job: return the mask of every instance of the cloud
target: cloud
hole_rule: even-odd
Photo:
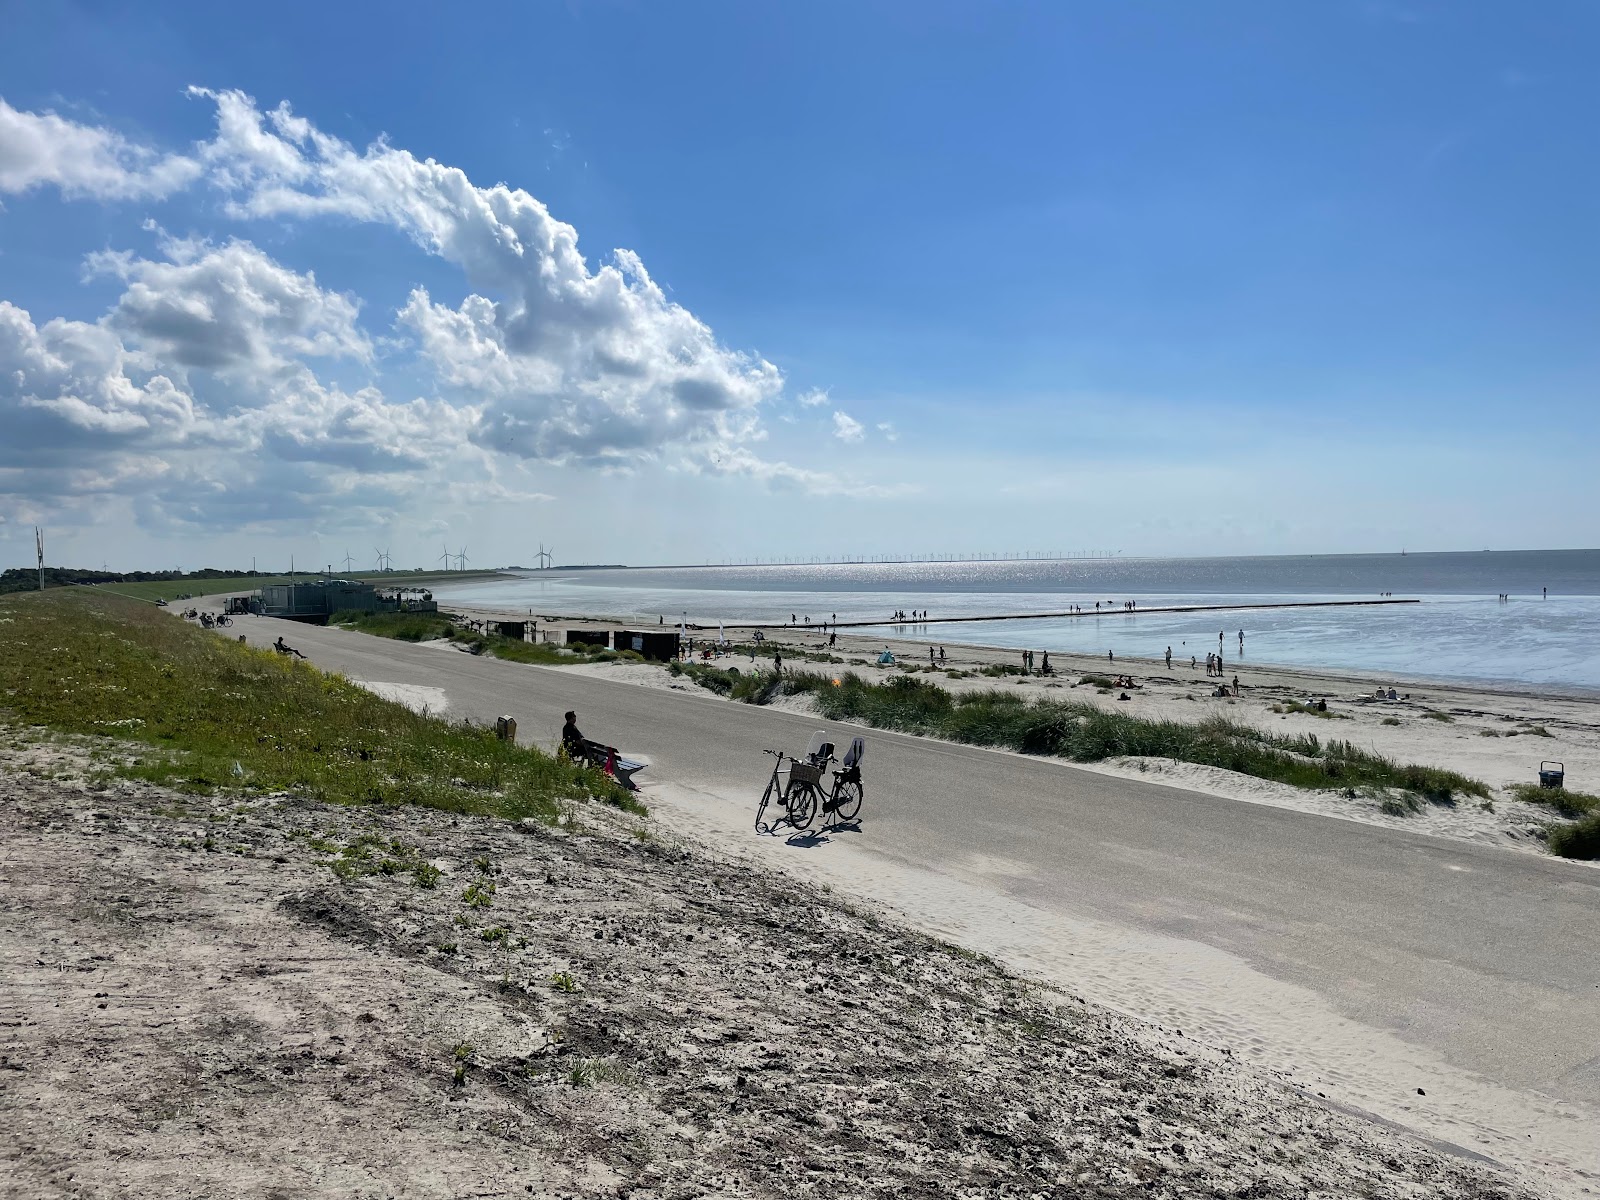
[[[763,459],[744,447],[736,447],[707,456],[703,461],[688,461],[683,466],[692,473],[719,476],[736,476],[757,479],[779,490],[795,490],[821,496],[835,495],[874,498],[907,494],[917,489],[906,485],[863,485],[828,473]]]
[[[373,346],[356,324],[360,303],[350,297],[319,288],[312,273],[297,273],[280,265],[247,241],[235,240],[217,248],[203,241],[162,239],[167,261],[142,260],[126,253],[104,252],[89,256],[89,272],[115,275],[129,285],[108,317],[109,326],[166,362],[178,367],[241,371],[259,379],[284,373],[305,357],[344,357],[368,362]]]
[[[830,399],[829,389],[814,388],[800,394],[797,398],[798,403],[805,407],[819,407],[827,405]]]
[[[349,391],[325,384],[286,352],[365,354],[365,341],[352,334],[353,305],[318,289],[245,243],[177,254],[179,270],[122,256],[116,262],[131,286],[98,324],[56,319],[37,326],[27,311],[0,300],[0,495],[48,498],[61,508],[85,510],[107,495],[132,496],[149,519],[220,526],[306,518],[318,512],[350,506],[385,518],[420,490],[453,476],[492,480],[492,468],[470,439],[481,417],[477,409],[436,400],[389,401],[376,386]],[[233,380],[225,386],[196,387],[214,377]]]
[[[879,422],[876,427],[885,437],[887,441],[894,442],[898,440],[899,435],[892,423],[888,422]]]
[[[37,327],[28,311],[0,299],[0,426],[7,434],[0,442],[0,465],[49,468],[99,448],[115,446],[171,446],[187,440],[203,423],[190,396],[140,356],[130,352],[115,334],[99,325],[56,319]]]
[[[163,197],[188,185],[202,173],[201,165],[193,159],[177,155],[164,155],[129,141],[113,131],[74,122],[52,112],[34,113],[18,110],[0,98],[0,192],[22,193],[46,184],[56,185],[66,196],[113,200]]]
[[[721,346],[707,325],[667,297],[636,254],[623,249],[593,270],[578,249],[578,233],[527,192],[501,184],[479,188],[461,171],[377,141],[360,152],[293,113],[285,103],[264,113],[244,93],[191,90],[218,105],[218,133],[201,151],[235,216],[278,219],[334,215],[393,226],[428,252],[460,266],[474,291],[456,306],[438,303],[418,287],[397,316],[443,388],[482,409],[476,440],[497,451],[530,460],[623,466],[671,451],[691,457],[724,451],[759,437],[759,408],[782,391],[782,375],[771,362]]]
[[[864,436],[864,428],[862,424],[841,411],[834,411],[833,416],[834,436],[840,440],[847,442],[860,442]]]

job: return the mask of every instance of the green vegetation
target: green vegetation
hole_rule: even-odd
[[[1144,719],[1078,702],[1028,699],[1016,693],[999,690],[953,693],[923,679],[896,675],[880,685],[849,672],[838,678],[798,671],[778,679],[764,675],[747,702],[765,703],[778,694],[812,693],[822,717],[976,745],[1000,746],[1027,754],[1052,755],[1087,763],[1115,757],[1161,757],[1202,764],[1311,789],[1367,787],[1413,793],[1435,803],[1452,803],[1457,793],[1487,797],[1487,786],[1457,773],[1420,765],[1400,764],[1340,740],[1321,741],[1314,735],[1282,736],[1219,717],[1198,723]],[[710,668],[681,667],[679,671],[710,687],[696,672]],[[726,694],[741,700],[742,676]]]
[[[492,907],[497,886],[491,881],[474,881],[468,885],[462,894],[462,900],[471,908],[487,908]]]
[[[373,635],[411,642],[419,642],[451,637],[458,632],[451,614],[442,612],[399,612],[375,613],[356,610],[343,610],[332,615],[330,623]]]
[[[106,592],[144,601],[173,600],[185,595],[196,597],[255,589],[265,585],[290,581],[290,576],[268,572],[207,568],[191,572],[155,571],[116,572],[55,567],[45,567],[46,590],[72,586],[91,586]],[[499,576],[496,570],[460,572],[356,572],[340,577],[386,583],[413,585],[435,578],[447,578],[453,581]],[[10,568],[0,574],[0,594],[38,591],[39,575],[35,568]],[[302,581],[316,576],[303,573],[293,577]]]
[[[646,661],[634,651],[582,650],[542,643],[530,643],[470,629],[458,624],[456,615],[445,611],[374,613],[345,609],[332,615],[330,623],[371,635],[412,642],[446,639],[479,654],[486,653],[504,660],[542,665],[568,665],[597,662]]]
[[[1287,700],[1280,706],[1274,706],[1273,711],[1287,713],[1298,713],[1324,719],[1350,719],[1347,715],[1319,708],[1309,704],[1293,700]]]
[[[1600,796],[1571,791],[1561,788],[1544,788],[1534,784],[1518,784],[1509,789],[1514,798],[1525,803],[1543,805],[1551,808],[1564,817],[1576,818],[1600,811]]]
[[[784,678],[774,672],[754,670],[744,671],[737,667],[720,668],[705,664],[672,661],[666,669],[675,677],[686,677],[706,689],[738,701],[758,705],[767,705],[784,690]]]
[[[576,978],[571,972],[563,970],[553,973],[549,978],[552,987],[565,993],[576,993],[579,989],[579,984]]]
[[[219,638],[149,606],[90,589],[77,588],[0,597],[0,634],[8,651],[0,657],[0,722],[118,740],[118,752],[105,764],[112,773],[200,793],[229,789],[287,792],[335,803],[415,804],[457,812],[555,821],[563,800],[593,797],[639,812],[638,804],[603,773],[499,741],[492,731],[421,715],[300,662]]]
[[[1588,816],[1575,822],[1554,827],[1549,831],[1547,844],[1552,852],[1563,857],[1586,860],[1600,859],[1600,812],[1593,812]]]
[[[1454,717],[1448,714],[1435,710],[1427,710],[1422,715],[1423,717],[1443,723],[1454,723]]]

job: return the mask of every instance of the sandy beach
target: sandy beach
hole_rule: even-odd
[[[1466,797],[1452,805],[1428,805],[1416,813],[1385,812],[1376,800],[1332,790],[1314,792],[1203,765],[1144,757],[1083,764],[1084,769],[1163,782],[1222,797],[1543,853],[1542,833],[1556,815],[1547,807],[1514,799],[1511,787],[1537,782],[1541,761],[1564,763],[1566,787],[1579,791],[1600,791],[1600,697],[1572,689],[1541,690],[1253,664],[1247,637],[1243,659],[1234,638],[1226,642],[1223,677],[1207,677],[1202,648],[1195,669],[1175,654],[1170,670],[1162,660],[1051,654],[1052,675],[998,676],[968,674],[998,664],[1021,666],[1020,650],[861,633],[840,633],[832,650],[819,628],[766,629],[766,645],[779,648],[789,669],[855,673],[884,680],[916,665],[920,677],[954,691],[1003,688],[1038,697],[1081,701],[1147,718],[1191,722],[1219,716],[1276,732],[1343,740],[1398,761],[1446,768],[1482,781],[1494,791],[1488,802]],[[646,686],[709,693],[653,664],[613,663],[562,668]],[[545,633],[555,638],[568,627],[610,629],[654,627],[637,619],[567,617],[558,618]],[[453,604],[448,607],[472,619],[524,619],[527,612]],[[1106,691],[1082,680],[1130,675],[1137,686]],[[1287,704],[1325,700],[1328,714],[1286,711]],[[723,632],[733,643],[749,643],[754,627],[728,625]],[[1217,686],[1238,676],[1239,696],[1214,696]],[[778,702],[794,711],[810,711],[808,697],[791,697]],[[716,640],[717,630],[690,630],[698,648]],[[722,655],[713,662],[749,669],[746,655]],[[885,648],[898,660],[892,667],[877,662]],[[1396,700],[1377,699],[1379,687],[1396,690]],[[930,645],[935,648],[935,671],[927,671]],[[837,662],[807,660],[806,655],[833,657]]]

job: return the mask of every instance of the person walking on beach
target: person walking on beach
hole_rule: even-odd
[[[934,646],[930,645],[929,647],[930,667],[936,666],[936,651]]]
[[[1167,646],[1165,654],[1165,662],[1166,668],[1169,672],[1171,669],[1172,657],[1172,650],[1170,646]]]
[[[1195,656],[1191,655],[1191,670],[1197,669],[1197,661]]]
[[[1114,664],[1114,651],[1108,650],[1108,662]]]
[[[781,652],[775,650],[774,655],[774,674],[781,674],[782,663]]]
[[[1245,636],[1242,627],[1238,632],[1238,642],[1241,655],[1244,647],[1244,638]]]
[[[938,653],[939,663],[942,665],[946,660],[945,649],[941,644],[938,649]]]
[[[1048,651],[1045,651],[1043,656],[1041,673],[1045,675],[1053,674],[1049,659]]]
[[[837,633],[830,633],[829,636],[828,645],[831,650],[836,644]]]

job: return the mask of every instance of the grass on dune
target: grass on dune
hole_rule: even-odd
[[[1594,811],[1583,819],[1551,828],[1547,838],[1547,845],[1553,853],[1565,857],[1584,860],[1600,859],[1600,811]]]
[[[925,680],[901,675],[876,684],[850,672],[837,677],[799,671],[777,678],[768,673],[738,674],[699,665],[678,669],[710,689],[750,703],[766,703],[779,694],[813,694],[819,713],[827,719],[856,721],[884,729],[1085,762],[1125,756],[1165,758],[1212,766],[1310,789],[1398,789],[1437,803],[1452,803],[1457,795],[1489,796],[1485,784],[1451,771],[1393,761],[1334,738],[1324,742],[1311,733],[1286,737],[1222,718],[1193,723],[1145,719],[1079,702],[1030,699],[1004,689],[953,693]]]
[[[539,750],[500,743],[491,731],[421,715],[301,662],[215,636],[147,605],[84,588],[0,598],[0,722],[68,734],[110,737],[121,743],[108,766],[114,773],[202,793],[225,788],[289,792],[335,803],[415,804],[458,812],[554,820],[561,801],[592,797],[637,810],[635,802],[601,773],[560,762]]]
[[[1509,789],[1516,800],[1548,807],[1563,817],[1575,819],[1568,823],[1551,825],[1548,829],[1547,844],[1553,853],[1575,859],[1600,859],[1600,796],[1554,788],[1544,788],[1534,784],[1518,784]]]
[[[1564,817],[1579,818],[1600,811],[1600,796],[1558,788],[1544,788],[1534,784],[1519,784],[1509,788],[1514,798],[1525,803],[1541,805],[1551,808]]]

